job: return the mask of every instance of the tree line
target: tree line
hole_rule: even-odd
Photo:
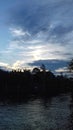
[[[22,101],[27,98],[36,97],[47,97],[55,95],[62,93],[72,92],[73,90],[73,79],[68,78],[62,75],[57,76],[55,75],[50,71],[46,71],[45,67],[46,66],[42,65],[41,70],[38,68],[34,68],[32,72],[32,74],[30,70],[24,70],[23,72],[21,71],[10,71],[12,72],[5,71],[0,69],[0,100],[4,100],[6,99],[14,101]],[[72,60],[69,64],[68,69],[70,66],[70,70],[72,70]]]

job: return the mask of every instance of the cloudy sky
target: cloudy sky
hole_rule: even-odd
[[[8,68],[12,67],[13,68],[17,68],[22,67],[20,68],[31,66],[38,66],[43,63],[44,64],[50,69],[59,69],[63,67],[65,68],[68,62],[72,57],[73,59],[73,0],[2,0],[0,3],[0,66],[6,67]]]

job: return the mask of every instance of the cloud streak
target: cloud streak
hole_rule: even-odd
[[[31,34],[35,34],[41,31],[43,31],[44,32],[49,30],[51,35],[62,35],[72,30],[73,30],[72,19],[73,21],[72,13],[73,15],[73,4],[72,0],[68,1],[70,0],[58,0],[60,1],[54,0],[47,0],[43,1],[39,0],[40,1],[34,0],[36,1],[32,0],[31,1],[27,0],[28,1],[23,1],[22,4],[20,4],[19,8],[15,8],[15,10],[13,7],[13,9],[10,15],[11,15],[10,19],[10,23],[17,25],[15,26],[19,26],[21,27],[25,30],[29,30],[27,31],[31,33]]]

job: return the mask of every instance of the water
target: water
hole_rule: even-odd
[[[51,98],[45,100],[39,99],[32,100],[27,102],[23,104],[6,104],[0,103],[0,130],[73,130],[72,126],[73,120],[73,104],[72,100],[73,100],[71,95],[69,94],[62,94],[62,95]]]

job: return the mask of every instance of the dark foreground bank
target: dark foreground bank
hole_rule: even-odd
[[[47,72],[45,71],[38,71],[35,73],[31,73],[30,71],[26,70],[23,71],[25,72],[8,72],[1,70],[0,71],[0,100],[4,100],[7,99],[15,101],[22,101],[26,99],[26,98],[30,99],[28,98],[35,97],[45,97],[43,98],[47,97],[60,94],[61,93],[65,93],[72,92],[73,90],[73,79],[68,78],[61,75],[62,76],[55,76],[52,72],[48,71]]]

